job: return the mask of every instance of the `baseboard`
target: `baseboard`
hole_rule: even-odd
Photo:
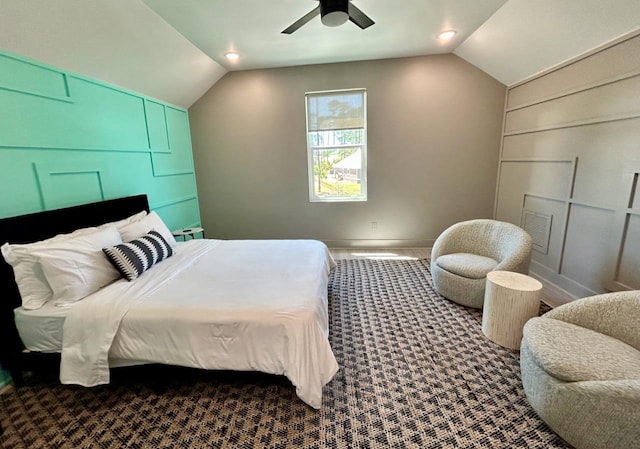
[[[355,239],[329,240],[321,239],[329,248],[368,248],[372,249],[383,248],[428,248],[432,247],[435,240],[434,239],[424,240],[402,239]]]
[[[577,299],[578,298],[562,288],[550,281],[535,273],[530,272],[528,275],[538,280],[542,283],[543,287],[541,295],[544,302],[552,307],[556,307],[560,305],[568,303]]]

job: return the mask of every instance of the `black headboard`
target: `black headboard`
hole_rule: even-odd
[[[15,217],[0,219],[0,245],[7,243],[29,243],[49,238],[62,233],[68,233],[77,229],[94,226],[125,218],[143,210],[150,211],[146,194],[138,195],[59,209],[40,212]],[[13,371],[17,356],[24,348],[16,330],[13,310],[21,304],[21,300],[12,269],[0,254],[0,365]]]

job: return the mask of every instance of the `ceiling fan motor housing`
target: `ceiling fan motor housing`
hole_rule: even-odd
[[[322,23],[327,26],[338,26],[344,24],[349,18],[349,0],[320,0],[320,10]]]

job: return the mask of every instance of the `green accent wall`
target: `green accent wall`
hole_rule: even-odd
[[[140,193],[148,193],[151,208],[156,210],[172,229],[200,224],[187,110],[104,83],[0,51],[0,218]]]
[[[148,194],[151,209],[156,210],[171,229],[200,226],[200,218],[192,152],[188,112],[181,108],[124,89],[4,52],[0,52],[0,218],[141,193]],[[0,385],[7,378],[0,373]]]

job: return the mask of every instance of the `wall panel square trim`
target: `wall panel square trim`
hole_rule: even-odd
[[[0,53],[0,85],[1,89],[62,101],[71,101],[67,76],[65,72],[44,66],[35,64],[12,56],[5,53]]]
[[[39,190],[43,207],[47,210],[79,204],[105,200],[102,177],[99,169],[91,167],[83,167],[75,168],[67,167],[63,168],[51,166],[46,164],[33,164],[37,177]]]

